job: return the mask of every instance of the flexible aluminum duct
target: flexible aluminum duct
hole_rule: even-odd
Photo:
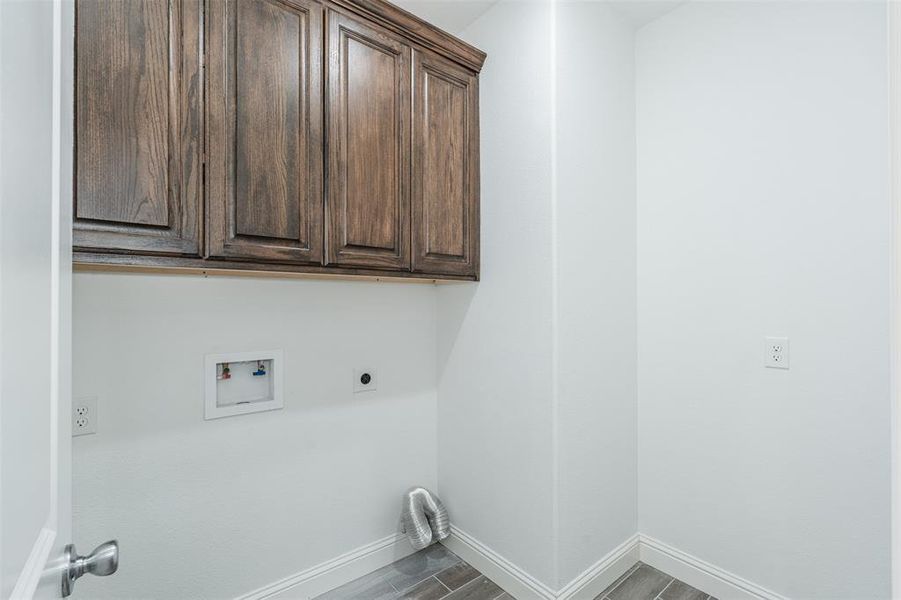
[[[448,537],[450,532],[450,524],[447,511],[439,499],[427,489],[422,487],[415,487],[408,490],[404,495],[401,518],[403,526],[403,532],[407,534],[413,547],[418,550],[428,547],[433,541],[439,541]]]

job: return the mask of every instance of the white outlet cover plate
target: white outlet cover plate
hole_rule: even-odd
[[[764,366],[768,368],[781,369],[789,369],[789,339],[786,337],[765,337],[764,342]]]
[[[378,378],[377,369],[371,368],[359,368],[354,370],[354,393],[373,391],[377,390]],[[363,384],[361,380],[362,375],[368,373],[371,378],[369,384]]]
[[[88,396],[86,397],[73,398],[72,403],[72,435],[73,437],[97,433],[98,418],[97,403],[97,396]]]

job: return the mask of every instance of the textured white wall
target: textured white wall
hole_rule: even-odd
[[[482,283],[433,287],[419,285],[81,275],[75,279],[75,395],[100,395],[100,434],[75,440],[75,541],[84,548],[115,535],[123,544],[123,564],[118,577],[80,582],[84,597],[227,597],[248,591],[386,535],[394,530],[398,495],[409,483],[437,484],[456,524],[553,589],[566,583],[637,529],[789,597],[882,598],[888,595],[889,474],[887,121],[884,5],[878,2],[689,3],[633,34],[603,3],[559,2],[556,9],[556,55],[551,55],[551,4],[510,0],[495,4],[461,35],[490,53],[482,77]],[[201,358],[205,352],[284,347],[290,367],[285,411],[203,422]],[[792,370],[785,372],[762,369],[764,335],[791,336]],[[381,371],[378,395],[350,395],[350,369],[375,362]],[[637,82],[637,179],[634,89]],[[550,100],[556,68],[556,113]]]
[[[551,334],[551,240],[549,3],[504,1],[495,5],[461,35],[489,53],[481,78],[482,281],[477,286],[449,285],[438,288],[439,485],[441,495],[450,508],[453,523],[548,585],[554,582],[553,537]]]
[[[885,598],[889,596],[890,473],[889,324],[889,230],[886,8],[884,2],[699,2],[686,5],[639,31],[637,44],[638,140],[639,423],[640,531],[792,598]],[[791,370],[763,369],[762,338],[770,334],[791,338]]]
[[[552,588],[560,588],[636,531],[636,448],[634,50],[632,27],[602,3],[558,3],[554,22],[550,3],[499,2],[461,34],[489,53],[481,78],[482,142],[482,282],[476,287],[439,288],[439,482],[457,525]],[[551,86],[557,83],[557,107],[551,106]],[[556,190],[550,169],[557,164]],[[556,121],[557,141],[550,135]]]
[[[76,591],[83,598],[233,598],[395,532],[402,491],[412,484],[436,486],[435,291],[432,285],[81,274],[74,280],[74,396],[99,396],[99,434],[74,439],[74,525],[76,545],[83,550],[114,536],[121,542],[122,561],[116,577],[82,579]],[[203,421],[202,357],[206,353],[277,348],[285,349],[285,410]],[[352,394],[352,368],[373,365],[379,370],[378,391]]]
[[[561,1],[556,4],[557,172],[556,214],[559,365],[558,401],[559,587],[567,583],[637,531],[636,253],[634,28],[616,12],[602,2]]]

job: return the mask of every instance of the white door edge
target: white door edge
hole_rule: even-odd
[[[891,356],[890,371],[891,385],[890,389],[891,401],[891,576],[892,598],[901,599],[901,472],[901,383],[901,2],[887,2],[889,47],[889,97],[891,154],[890,158],[891,180],[891,283],[890,330]]]
[[[31,600],[35,598],[59,598],[61,594],[62,548],[71,541],[71,440],[70,421],[71,399],[71,223],[74,74],[74,0],[52,0],[52,39],[46,40],[52,44],[51,93],[50,183],[49,240],[50,245],[49,284],[49,355],[47,379],[49,386],[49,493],[48,513],[43,526],[38,532],[10,593],[10,600]],[[16,493],[7,489],[4,493]]]
[[[56,531],[45,527],[41,531],[36,539],[31,552],[11,594],[11,600],[28,600],[33,597],[40,581],[44,575],[47,566],[50,560],[50,555],[56,540]]]

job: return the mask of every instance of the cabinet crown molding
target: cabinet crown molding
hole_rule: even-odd
[[[406,37],[423,46],[479,73],[488,55],[481,50],[423,20],[415,15],[385,0],[330,0],[331,4],[341,7],[365,17]]]

